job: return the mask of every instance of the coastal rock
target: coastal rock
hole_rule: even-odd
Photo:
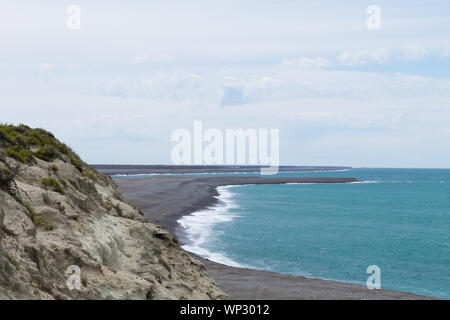
[[[33,162],[25,164],[13,158],[1,154],[3,150],[0,148],[0,170],[19,165],[22,171],[14,178],[20,191],[15,195],[0,189],[0,299],[224,299],[225,295],[208,275],[203,264],[192,257],[179,246],[176,237],[160,227],[144,220],[140,210],[129,203],[123,198],[112,179],[99,173],[82,162],[78,162],[71,153],[46,161],[35,158]]]

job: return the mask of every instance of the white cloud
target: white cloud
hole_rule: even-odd
[[[362,65],[372,63],[383,64],[387,62],[390,58],[390,54],[388,49],[382,48],[378,48],[374,49],[363,49],[355,51],[345,51],[340,54],[337,58],[341,65],[348,66]]]
[[[125,79],[115,78],[96,82],[87,92],[98,95],[141,98],[150,100],[181,101],[192,103],[199,108],[207,108],[221,106],[234,106],[252,103],[265,102],[273,102],[310,98],[342,98],[362,100],[367,99],[378,99],[382,97],[402,98],[407,97],[427,97],[442,96],[447,97],[450,90],[450,80],[433,78],[414,75],[331,70],[287,68],[279,64],[273,67],[257,70],[259,71],[242,70],[225,74],[220,71],[216,73],[204,72],[193,73],[181,71],[157,71],[147,76],[134,79]]]
[[[423,46],[415,44],[411,44],[403,46],[394,46],[389,49],[385,48],[367,49],[361,49],[353,51],[344,51],[339,54],[337,58],[340,65],[347,66],[358,66],[372,64],[376,64],[381,65],[391,61],[404,62],[419,62],[425,59],[432,58],[447,58],[450,54],[450,45],[446,44],[437,46]]]
[[[327,59],[325,59],[321,57],[312,58],[304,57],[299,57],[301,58],[293,59],[287,59],[283,60],[282,65],[284,67],[290,67],[306,69],[317,69],[333,67],[334,66],[333,62]]]
[[[416,76],[321,70],[286,70],[281,68],[276,70],[264,70],[253,74],[236,72],[233,79],[218,81],[204,75],[197,79],[202,87],[211,82],[213,91],[219,92],[235,84],[235,89],[243,96],[238,96],[235,103],[224,108],[219,107],[223,96],[219,95],[208,104],[200,95],[190,94],[187,99],[169,95],[164,99],[158,99],[168,87],[159,87],[160,93],[143,97],[130,94],[139,91],[130,91],[125,98],[106,95],[87,95],[68,93],[63,84],[56,82],[41,83],[38,87],[34,81],[20,86],[13,82],[2,82],[0,86],[3,104],[11,107],[2,109],[2,118],[14,122],[24,122],[34,126],[47,128],[72,146],[91,162],[170,163],[170,132],[177,128],[191,128],[193,120],[203,120],[206,127],[229,128],[281,128],[281,143],[286,146],[281,149],[282,162],[296,164],[326,164],[327,160],[334,163],[367,165],[377,162],[384,165],[398,165],[404,154],[417,148],[419,141],[430,148],[424,159],[403,163],[418,166],[425,161],[430,165],[443,166],[445,157],[437,152],[448,148],[448,135],[443,135],[450,121],[448,110],[450,86],[448,80]],[[112,78],[111,87],[141,83]],[[171,78],[170,74],[161,77],[175,89],[177,81],[171,82],[165,78]],[[292,130],[303,130],[298,134],[290,136]],[[27,88],[27,95],[20,94]],[[361,155],[351,151],[359,150]],[[351,136],[359,136],[359,141]],[[337,136],[343,138],[333,140]]]
[[[139,97],[153,99],[173,100],[192,99],[201,99],[211,94],[207,91],[208,82],[200,75],[182,71],[164,71],[160,70],[152,73],[148,76],[142,77],[135,79],[126,79],[116,78],[108,80],[103,80],[97,81],[90,86],[87,91],[93,94],[124,97]]]
[[[403,53],[402,60],[405,61],[418,61],[422,60],[427,57],[430,53],[428,50],[420,46],[416,45],[410,45],[403,48]]]

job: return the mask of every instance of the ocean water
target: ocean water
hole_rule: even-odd
[[[381,270],[381,288],[390,289],[449,299],[450,296],[450,170],[418,169],[352,169],[344,172],[284,173],[277,176],[320,176],[355,177],[364,183],[338,184],[303,184],[231,186],[219,187],[219,205],[182,218],[178,221],[185,228],[191,241],[185,248],[211,260],[235,266],[242,266],[285,273],[365,285],[369,275],[366,271],[368,266],[377,265]]]

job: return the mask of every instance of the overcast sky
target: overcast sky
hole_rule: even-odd
[[[205,128],[280,128],[280,164],[301,165],[341,165],[379,167],[450,167],[450,1],[344,1],[234,1],[6,1],[0,0],[0,121],[46,128],[72,147],[89,163],[170,164],[171,132],[178,128],[193,129],[193,120],[202,120]],[[71,31],[67,26],[67,7],[73,3],[81,8],[81,29]],[[381,8],[381,30],[369,30],[365,24],[370,15],[365,11],[370,4]]]

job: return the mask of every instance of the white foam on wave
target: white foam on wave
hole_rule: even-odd
[[[415,183],[415,182],[410,180],[402,181],[392,181],[374,180],[368,180],[366,181],[359,181],[344,183],[337,182],[336,184],[364,184],[383,183]],[[293,183],[284,183],[287,185],[296,185],[305,184],[303,185],[312,184],[324,184],[322,183],[306,183],[297,182]],[[440,183],[444,183],[442,180]]]
[[[215,262],[231,266],[240,267],[247,267],[236,262],[222,253],[217,252],[213,252],[207,249],[206,245],[212,238],[215,226],[219,223],[229,222],[238,216],[229,210],[240,207],[232,200],[234,195],[229,189],[236,186],[220,186],[216,188],[220,196],[217,196],[219,203],[212,207],[199,211],[195,212],[188,216],[184,216],[177,221],[185,230],[189,243],[182,246],[183,249]]]
[[[375,183],[380,183],[384,181],[356,181],[354,182],[338,182],[320,183],[308,183],[298,182],[284,183],[284,185],[313,185],[317,184],[320,185],[337,184],[341,185],[342,184],[356,184]]]
[[[352,169],[332,169],[330,170],[314,170],[296,171],[280,171],[279,173],[314,173],[320,173],[337,172],[345,172],[350,170]]]
[[[123,177],[139,177],[152,176],[161,175],[156,173],[152,173],[150,174],[117,174],[111,175],[112,178]]]
[[[375,183],[381,183],[385,181],[373,181],[367,180],[369,181],[362,181],[350,182],[350,184],[360,184]]]
[[[307,185],[318,184],[322,185],[327,184],[358,184],[375,183],[381,183],[385,181],[356,181],[354,182],[348,182],[344,183],[338,182],[332,183],[334,182],[328,183],[307,183],[297,182],[289,183],[285,183],[285,185]]]

